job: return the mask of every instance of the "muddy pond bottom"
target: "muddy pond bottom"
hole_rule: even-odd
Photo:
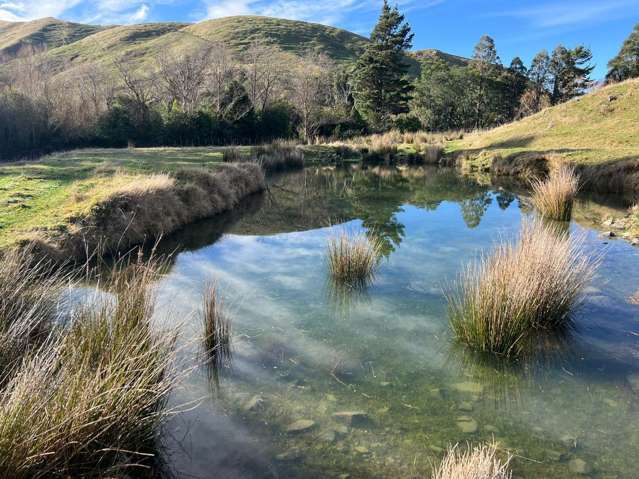
[[[585,234],[587,251],[604,255],[603,263],[575,317],[575,330],[545,353],[511,364],[474,357],[455,344],[448,323],[444,291],[467,263],[490,249],[500,237],[514,237],[524,216],[532,214],[516,192],[464,178],[449,170],[335,170],[311,168],[272,179],[268,192],[247,202],[238,212],[192,226],[162,244],[166,252],[179,247],[170,271],[159,285],[159,309],[184,320],[180,359],[199,357],[200,306],[207,283],[217,281],[233,331],[231,358],[214,371],[203,365],[191,373],[170,399],[174,407],[199,401],[199,406],[171,419],[162,433],[164,463],[176,477],[206,478],[427,478],[449,445],[493,441],[512,454],[515,478],[638,478],[635,455],[639,449],[639,307],[627,299],[639,288],[639,251],[624,242],[603,240],[590,226],[592,215],[614,213],[617,206],[579,200],[569,234]],[[371,286],[352,292],[333,287],[328,279],[325,252],[327,239],[343,229],[375,235],[384,242],[384,258]]]

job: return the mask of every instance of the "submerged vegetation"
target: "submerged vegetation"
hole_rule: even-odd
[[[537,210],[542,216],[553,220],[564,221],[569,221],[572,213],[573,202],[579,188],[579,178],[573,166],[562,164],[556,170],[551,172],[550,176],[545,180],[537,179],[532,182],[533,198],[533,203]]]
[[[381,256],[382,246],[379,240],[374,237],[370,238],[363,234],[352,235],[346,232],[342,232],[336,236],[329,239],[327,247],[327,259],[330,275],[335,282],[339,284],[354,287],[368,283],[373,279]]]
[[[548,332],[566,327],[570,321],[570,315],[578,305],[583,291],[593,276],[597,263],[582,251],[583,238],[573,238],[566,232],[560,232],[538,220],[523,223],[518,243],[504,242],[498,245],[494,252],[469,265],[460,276],[457,285],[448,292],[450,323],[458,340],[473,350],[507,356],[514,356],[521,353],[535,333]]]
[[[8,382],[3,386],[0,398],[0,472],[3,477],[23,478],[80,475],[85,476],[122,473],[126,470],[148,467],[154,454],[157,429],[168,413],[164,408],[168,394],[176,379],[171,367],[173,355],[174,333],[160,330],[151,325],[154,301],[151,283],[159,267],[158,263],[129,262],[120,264],[105,285],[111,297],[86,301],[74,310],[67,325],[62,323],[39,347],[24,352],[23,357],[8,369]],[[62,286],[53,281],[47,286],[40,285],[35,288],[47,288],[52,295]],[[52,311],[46,310],[41,313],[43,322]]]
[[[510,455],[506,461],[501,461],[497,456],[497,448],[495,444],[490,444],[473,447],[461,452],[458,445],[449,449],[444,459],[432,475],[432,479],[509,479],[513,476],[509,469],[509,464],[511,459]]]

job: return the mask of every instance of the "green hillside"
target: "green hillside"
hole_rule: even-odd
[[[52,18],[44,18],[29,22],[0,22],[0,58],[11,59],[25,46],[32,45],[38,48],[45,48],[49,49],[72,43],[109,27],[86,25],[63,21]]]
[[[604,87],[584,96],[544,110],[524,119],[487,131],[471,134],[451,146],[451,151],[463,155],[470,161],[491,161],[496,157],[506,158],[531,157],[555,158],[585,165],[595,165],[623,160],[639,160],[639,79]]]
[[[141,69],[155,64],[158,53],[167,51],[186,52],[205,42],[224,44],[229,47],[241,58],[250,44],[255,41],[262,45],[273,46],[299,57],[311,53],[321,53],[338,62],[353,62],[369,40],[364,37],[348,31],[320,24],[258,16],[235,16],[204,21],[196,24],[176,23],[155,23],[120,26],[100,26],[82,25],[49,18],[23,23],[0,22],[0,55],[10,61],[22,45],[29,43],[38,45],[47,49],[45,54],[59,73],[89,64],[111,65],[114,58],[134,58]],[[466,59],[434,50],[411,53],[409,59],[414,73],[418,70],[418,59],[426,55],[435,55],[457,65],[465,63]]]
[[[439,59],[443,60],[447,62],[453,66],[463,67],[469,65],[470,59],[463,57],[447,53],[440,50],[434,49],[426,49],[412,52],[411,51],[411,55],[417,60],[430,59]]]

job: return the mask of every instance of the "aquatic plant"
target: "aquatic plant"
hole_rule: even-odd
[[[583,237],[572,237],[544,224],[541,220],[524,220],[518,243],[501,242],[492,254],[468,265],[462,273],[456,285],[447,292],[450,323],[457,339],[474,350],[508,356],[517,355],[522,352],[536,330],[552,331],[566,326],[569,322],[571,313],[579,303],[583,289],[590,281],[599,262],[598,258],[591,258],[582,251]]]
[[[211,284],[206,289],[204,294],[202,315],[203,329],[202,343],[212,372],[216,375],[221,366],[230,359],[231,322],[229,317],[224,313],[218,288],[215,284]]]
[[[77,309],[70,325],[63,328],[42,347],[25,358],[0,395],[0,476],[16,478],[58,477],[119,474],[124,470],[143,467],[153,457],[154,443],[159,424],[167,417],[165,402],[176,377],[171,371],[175,334],[171,332],[159,332],[151,324],[153,309],[153,293],[150,285],[158,265],[138,262],[121,266],[111,277],[106,288],[111,294],[107,300],[96,300]]]
[[[363,234],[352,235],[342,231],[340,234],[328,240],[327,251],[327,258],[330,274],[334,281],[341,284],[349,285],[354,287],[368,282],[373,279],[382,251],[382,243],[374,237],[370,238]]]
[[[572,210],[573,202],[579,188],[579,178],[573,166],[562,164],[559,168],[552,172],[546,180],[536,179],[531,184],[533,191],[532,201],[538,212],[544,217],[551,219],[562,221],[566,221],[570,220]]]
[[[458,446],[450,448],[439,466],[432,475],[432,479],[510,479],[513,473],[508,469],[511,459],[510,455],[504,462],[497,457],[497,448],[494,443],[481,445],[461,451]]]

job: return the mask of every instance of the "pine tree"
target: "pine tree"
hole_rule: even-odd
[[[412,46],[413,34],[403,15],[399,13],[397,7],[391,8],[385,0],[380,17],[371,35],[369,43],[356,63],[354,75],[354,95],[356,108],[374,130],[383,130],[390,126],[395,115],[408,112],[408,104],[412,87],[407,75],[409,66],[404,62],[404,52]]]
[[[516,116],[517,109],[519,108],[520,100],[528,85],[528,71],[522,60],[518,57],[515,57],[511,62],[511,63],[507,70],[508,96],[508,102],[510,117],[511,119]]]
[[[472,70],[476,77],[476,86],[474,94],[475,111],[474,120],[476,129],[486,125],[486,109],[489,102],[488,94],[492,83],[498,75],[501,66],[501,62],[496,50],[494,41],[489,35],[483,35],[474,49],[474,54],[470,65]]]
[[[606,79],[610,82],[617,82],[632,78],[639,77],[639,24],[637,24],[629,37],[625,40],[621,49],[617,56],[610,61],[608,65],[609,70]]]
[[[569,49],[560,44],[554,51],[550,63],[549,70],[552,77],[551,100],[553,104],[558,104],[569,100],[584,93],[591,84],[590,75],[594,68],[590,63],[592,59],[592,55],[591,50],[583,46],[578,46],[574,49]]]

